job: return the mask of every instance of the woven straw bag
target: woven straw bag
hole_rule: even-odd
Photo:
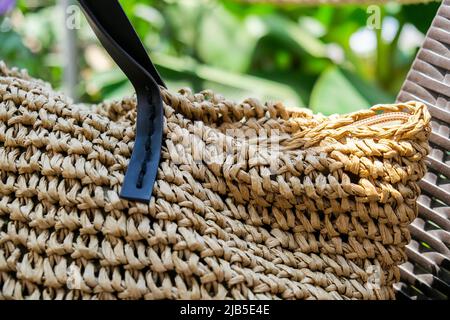
[[[99,105],[89,110],[74,104],[41,81],[29,77],[24,71],[10,70],[1,62],[0,67],[0,299],[286,299],[395,299],[393,284],[399,280],[398,265],[406,260],[404,247],[410,240],[408,226],[417,216],[418,182],[425,173],[424,159],[428,153],[429,115],[425,106],[415,102],[391,105],[380,105],[350,115],[323,117],[301,109],[288,109],[279,103],[261,103],[252,98],[237,104],[209,91],[193,94],[187,88],[174,94],[160,85],[162,132],[160,154],[147,151],[158,144],[156,132],[144,147],[149,162],[158,157],[154,181],[149,191],[151,200],[127,194],[133,186],[141,191],[151,177],[152,162],[145,169],[132,167],[133,157],[139,150],[139,127],[145,101],[138,97]],[[120,40],[107,43],[115,36],[94,6],[109,1],[108,13],[125,17],[116,0],[81,1],[102,42],[119,64],[128,59],[135,62],[140,59],[118,58]],[[156,99],[153,114],[143,125],[157,131],[158,112]],[[154,72],[151,84],[158,81]],[[127,179],[136,185],[127,187]],[[128,26],[120,22],[122,31]]]

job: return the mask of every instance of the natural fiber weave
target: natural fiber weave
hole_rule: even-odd
[[[410,240],[408,226],[417,214],[418,181],[425,173],[424,158],[428,151],[429,115],[424,105],[417,103],[378,106],[351,115],[330,117],[314,116],[303,110],[289,111],[280,104],[262,104],[251,98],[237,105],[207,90],[196,95],[185,89],[176,94],[162,89],[165,117],[163,152],[157,179],[149,205],[121,200],[118,195],[134,142],[135,100],[131,98],[98,106],[95,113],[73,105],[42,82],[0,65],[0,299],[7,299],[148,299],[175,298],[202,299],[217,298],[252,299],[394,299],[393,283],[399,280],[398,265],[407,259],[403,248]],[[406,123],[368,126],[354,121],[368,118],[381,111],[406,111],[412,113]],[[224,145],[228,146],[225,158],[198,159],[199,155],[221,153]],[[281,149],[273,151],[268,145],[278,139]],[[230,129],[245,133],[248,137],[229,135]]]

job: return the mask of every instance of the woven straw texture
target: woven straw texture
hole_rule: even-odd
[[[162,89],[165,115],[163,151],[152,199],[148,205],[120,199],[118,195],[134,142],[135,98],[102,104],[89,111],[71,103],[44,83],[0,63],[0,299],[211,299],[394,299],[393,284],[399,280],[399,265],[407,259],[403,248],[410,240],[408,226],[417,216],[418,182],[425,172],[424,157],[428,154],[429,115],[424,105],[413,102],[395,105],[382,105],[346,116],[315,116],[301,109],[290,110],[277,103],[262,104],[250,98],[238,105],[208,91],[195,94],[186,89],[174,94]],[[411,113],[406,122],[366,126],[363,121],[382,111],[406,111]],[[226,156],[198,159],[200,154],[223,154],[226,145]],[[235,129],[244,136],[228,134]]]

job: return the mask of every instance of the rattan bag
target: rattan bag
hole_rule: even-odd
[[[131,159],[138,148],[141,97],[137,97],[100,105],[90,110],[74,104],[41,81],[0,63],[0,299],[267,299],[394,299],[393,285],[399,278],[398,265],[406,260],[404,248],[411,238],[407,227],[417,216],[418,182],[425,173],[425,158],[428,152],[429,115],[424,105],[416,102],[392,105],[380,105],[353,114],[328,117],[313,115],[306,110],[285,108],[281,103],[261,103],[252,98],[237,104],[209,91],[194,94],[186,89],[173,93],[160,86],[162,130],[161,148],[149,201],[134,200],[122,190],[131,171]],[[135,188],[144,189],[150,165],[137,168]],[[150,135],[144,149],[156,144],[155,135]],[[150,151],[145,154],[151,163],[155,153]]]

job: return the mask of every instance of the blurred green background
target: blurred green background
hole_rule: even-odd
[[[368,22],[375,7],[349,5],[341,6],[300,7],[294,5],[244,4],[231,0],[121,0],[123,6],[170,89],[177,90],[181,87],[191,87],[196,91],[209,88],[237,101],[249,96],[265,100],[280,100],[291,106],[303,106],[325,114],[349,112],[375,104],[393,102],[440,3],[409,5],[391,3],[375,8],[380,14],[381,28],[370,28]],[[76,30],[68,35],[76,36],[72,55],[67,54],[68,33],[65,28],[64,7],[59,0],[20,0],[0,17],[0,58],[10,66],[27,68],[30,74],[48,81],[56,88],[71,93],[77,101],[93,103],[132,94],[134,89],[99,44],[81,12],[75,12]],[[68,64],[77,67],[75,84],[69,89],[63,79]]]

